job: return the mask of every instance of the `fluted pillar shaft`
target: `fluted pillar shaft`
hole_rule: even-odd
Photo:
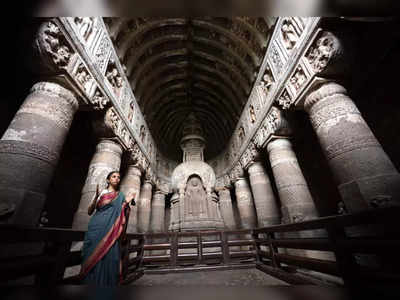
[[[150,228],[152,232],[156,233],[160,233],[165,231],[164,225],[165,223],[165,196],[166,196],[165,192],[160,191],[156,191],[153,196],[152,202],[151,205],[151,223]]]
[[[256,161],[250,165],[248,169],[250,184],[254,200],[258,221],[258,226],[263,227],[278,224],[280,223],[280,215],[278,205],[274,195],[270,181],[264,167],[261,162]]]
[[[292,148],[291,142],[287,139],[282,138],[271,141],[268,145],[267,148],[272,169],[281,204],[282,220],[282,224],[302,221],[319,217],[317,211],[308,187],[300,167],[296,156]]]
[[[140,196],[141,176],[141,170],[137,166],[129,165],[127,170],[121,182],[120,189],[125,195],[132,193],[135,194],[135,202],[137,203]],[[135,206],[131,206],[130,214],[129,219],[127,231],[129,233],[134,233],[138,231],[137,227],[138,213],[138,204]]]
[[[228,188],[223,188],[219,190],[219,203],[222,216],[225,226],[228,230],[233,230],[237,229],[235,221],[233,212],[232,201],[230,191]]]
[[[237,201],[237,205],[241,221],[241,225],[243,229],[252,229],[256,227],[257,223],[257,219],[253,199],[249,185],[244,177],[239,177],[234,184],[235,186],[235,190]]]
[[[152,184],[151,182],[146,180],[142,185],[139,197],[138,206],[138,231],[144,233],[149,232],[150,226],[151,209],[152,191]]]
[[[0,191],[1,197],[0,202],[3,214],[0,223],[21,224],[32,226],[37,225],[46,198],[46,194],[59,158],[62,147],[71,125],[74,115],[78,108],[78,101],[73,93],[58,84],[47,82],[41,82],[34,85],[25,101],[20,108],[0,141]]]
[[[400,176],[390,159],[384,151],[353,102],[346,94],[345,88],[333,82],[329,82],[324,84],[307,96],[305,102],[305,107],[321,145],[338,185],[338,189],[349,212],[354,212],[373,207],[399,205],[400,201]]]
[[[122,149],[120,144],[112,140],[106,139],[101,139],[96,148],[96,151],[90,163],[87,177],[84,186],[82,190],[82,194],[78,209],[74,216],[73,229],[80,230],[87,230],[87,227],[90,217],[87,212],[88,208],[96,193],[97,184],[99,184],[100,191],[107,187],[106,176],[112,171],[119,171],[121,162]]]

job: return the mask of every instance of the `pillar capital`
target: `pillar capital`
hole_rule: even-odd
[[[305,97],[304,105],[304,109],[309,113],[313,106],[322,100],[337,95],[346,95],[347,93],[346,89],[344,87],[337,83],[332,81],[327,80],[323,80],[321,83],[315,86],[309,91]]]
[[[139,167],[135,165],[129,165],[127,168],[127,172],[128,174],[136,176],[141,177],[142,172],[141,171]]]
[[[134,165],[140,169],[142,173],[147,172],[149,165],[149,163],[142,151],[137,143],[135,143],[131,149],[129,151],[129,163],[133,165]]]
[[[165,195],[169,193],[170,189],[170,184],[167,182],[161,179],[157,178],[156,182],[155,183],[156,190],[155,193],[160,193],[165,194]]]
[[[290,136],[292,132],[287,116],[287,113],[279,108],[274,106],[273,105],[265,118],[261,124],[255,136],[254,142],[257,148],[260,149],[264,148],[268,142],[276,136]]]
[[[244,169],[248,169],[250,165],[259,160],[259,153],[254,142],[250,142],[247,149],[246,150],[242,155],[240,159],[240,162]]]
[[[270,141],[267,146],[267,151],[270,152],[274,150],[275,149],[283,148],[292,149],[292,144],[290,140],[290,139],[281,137],[283,138],[275,138]]]
[[[157,195],[158,196],[166,195],[169,193],[167,192],[162,190],[156,189],[153,194],[153,197]]]
[[[122,155],[123,149],[121,145],[117,139],[109,138],[101,138],[98,143],[96,147],[96,151],[99,152],[110,152],[120,157]]]
[[[60,99],[65,100],[65,102],[71,106],[74,110],[75,111],[78,109],[79,105],[76,94],[70,90],[57,83],[51,82],[39,82],[34,84],[30,91],[32,93],[39,93],[43,95],[48,95],[49,97],[53,97],[55,96]]]
[[[240,163],[239,163],[235,165],[235,166],[231,171],[229,175],[230,179],[233,182],[231,183],[236,183],[237,180],[241,178],[244,178],[244,171]]]
[[[337,34],[326,30],[322,30],[317,36],[310,48],[306,53],[305,57],[311,67],[313,72],[319,76],[330,77],[339,73],[343,72],[338,63],[343,57],[343,46],[341,41],[338,37]]]
[[[57,19],[55,18],[44,22],[40,26],[33,46],[36,51],[36,55],[40,57],[40,59],[39,72],[47,73],[50,71],[54,74],[62,72],[62,70],[67,68],[75,52],[68,41]]]
[[[231,179],[229,175],[227,174],[225,174],[218,178],[217,177],[215,189],[218,192],[223,189],[227,189],[229,190],[232,186]]]
[[[116,139],[115,131],[118,125],[118,119],[115,112],[113,108],[108,108],[110,109],[93,114],[92,127],[95,134],[97,138],[107,138],[111,139],[114,138]]]
[[[253,161],[248,167],[248,171],[249,175],[261,173],[265,173],[265,169],[263,163],[260,161]]]
[[[151,187],[152,189],[153,187],[153,182],[151,180],[147,179],[145,179],[143,183],[144,184],[150,185]]]

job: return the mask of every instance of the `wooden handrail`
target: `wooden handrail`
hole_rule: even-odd
[[[42,227],[44,228],[31,227],[16,225],[0,224],[0,243],[2,248],[9,246],[12,250],[12,245],[18,243],[25,245],[24,248],[29,249],[32,243],[37,251],[43,251],[38,255],[29,255],[14,257],[12,253],[7,254],[7,259],[0,260],[0,281],[7,281],[17,279],[25,276],[36,275],[35,283],[46,285],[64,282],[78,284],[76,275],[63,280],[63,276],[65,268],[81,264],[81,251],[71,251],[71,242],[82,242],[84,238],[85,232],[69,229]],[[126,234],[127,243],[122,248],[126,247],[125,258],[124,264],[127,268],[129,264],[133,265],[129,259],[129,253],[136,252],[143,253],[143,246],[144,238],[143,234]],[[143,257],[138,257],[134,270],[138,269]],[[130,246],[130,240],[137,240],[139,244]],[[130,275],[126,273],[125,276]]]
[[[350,226],[369,224],[383,224],[392,225],[398,224],[398,217],[400,213],[400,207],[392,207],[388,208],[384,208],[367,210],[359,213],[352,214],[338,215],[318,218],[316,219],[295,223],[280,225],[274,225],[272,226],[254,229],[254,233],[257,234],[271,232],[271,233],[308,230],[323,229],[328,227],[335,228],[342,228]]]
[[[289,274],[285,269],[293,266],[292,270],[300,268],[342,277],[346,284],[351,284],[352,278],[373,278],[370,271],[364,270],[355,262],[354,254],[359,253],[379,255],[394,254],[400,252],[400,241],[393,236],[369,236],[349,237],[346,233],[346,227],[377,224],[387,231],[392,233],[400,230],[398,225],[399,207],[392,208],[372,210],[350,215],[332,216],[292,224],[278,225],[250,230],[190,232],[174,232],[151,234],[127,234],[125,243],[122,250],[125,282],[129,283],[143,275],[148,265],[161,263],[164,272],[182,270],[189,264],[188,270],[204,269],[204,263],[210,264],[207,269],[226,267],[232,268],[243,267],[243,262],[252,261],[257,268],[272,275],[285,278],[290,282],[309,282],[293,271]],[[18,260],[0,261],[0,280],[5,280],[38,273],[41,282],[60,282],[65,267],[80,264],[81,251],[70,251],[71,242],[82,241],[85,233],[77,230],[54,228],[33,228],[21,226],[0,225],[1,244],[28,243],[41,243],[48,246],[43,253],[37,256],[27,256],[18,258]],[[331,261],[283,253],[280,248],[320,251],[327,251],[335,253],[336,261]],[[326,237],[310,238],[276,238],[276,233],[309,230],[322,230],[326,233]],[[396,273],[382,272],[380,278],[396,279],[400,276]],[[149,254],[144,255],[144,251],[165,251],[160,255]],[[130,259],[130,253],[136,253],[136,257]],[[181,238],[189,238],[183,242]],[[47,274],[41,271],[46,269]]]

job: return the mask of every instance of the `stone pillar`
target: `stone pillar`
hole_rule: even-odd
[[[170,203],[171,201],[171,215],[169,229],[167,230],[172,231],[179,231],[180,225],[180,206],[179,199],[180,201],[179,195],[178,193],[174,193],[171,198]]]
[[[270,181],[262,163],[258,161],[251,163],[248,169],[250,183],[256,209],[259,227],[264,227],[281,223],[280,222],[280,215],[278,205],[273,192]]]
[[[81,230],[86,231],[90,217],[87,212],[88,207],[96,193],[97,184],[99,184],[100,190],[106,188],[106,177],[110,171],[119,171],[121,162],[122,149],[120,144],[113,140],[109,139],[101,139],[96,148],[96,151],[90,163],[88,173],[85,184],[82,190],[82,194],[78,209],[75,214],[72,228],[76,230]]]
[[[288,223],[304,221],[310,219],[317,218],[318,214],[306,182],[297,160],[290,141],[284,138],[272,140],[268,145],[267,148],[272,169],[280,200],[281,201],[282,223]]]
[[[160,233],[165,232],[164,223],[165,225],[165,201],[166,193],[158,189],[153,195],[151,206],[151,214],[150,231],[153,233]],[[163,238],[153,238],[152,240],[153,244],[160,243],[168,243],[168,241]],[[150,251],[151,255],[162,255],[166,254],[166,250],[154,250]]]
[[[159,190],[154,193],[151,205],[151,227],[150,225],[151,232],[158,233],[164,232],[165,230],[164,226],[165,212],[165,199],[166,193],[162,191]]]
[[[25,101],[20,108],[0,141],[0,192],[1,196],[0,203],[2,207],[2,217],[0,223],[19,224],[31,226],[37,225],[46,198],[46,194],[59,158],[62,147],[71,125],[74,115],[78,108],[78,102],[74,94],[59,84],[47,82],[41,82],[34,85]]]
[[[269,157],[274,177],[281,203],[282,223],[285,224],[304,221],[312,219],[318,218],[318,213],[306,182],[293,149],[290,141],[284,138],[280,138],[272,141],[266,146],[269,153]],[[332,253],[319,251],[290,249],[285,252],[292,255],[305,256],[320,259],[334,260]],[[282,234],[282,237],[295,238],[313,238],[326,236],[325,230],[311,230],[297,233],[288,233]]]
[[[346,94],[345,88],[334,82],[327,82],[311,93],[306,97],[304,106],[309,115],[313,127],[318,137],[323,150],[337,182],[338,188],[346,207],[349,212],[355,212],[373,207],[399,205],[400,201],[400,177],[392,162],[382,148],[351,99]]]
[[[131,206],[131,208],[128,225],[127,232],[130,233],[134,233],[138,232],[137,226],[138,212],[138,200],[140,196],[141,176],[141,171],[138,167],[134,165],[130,165],[127,169],[126,173],[121,182],[120,190],[126,195],[129,193],[133,193],[136,194],[135,198],[136,206]]]
[[[233,213],[232,201],[229,189],[225,187],[220,189],[219,188],[218,194],[219,192],[219,200],[220,208],[222,216],[225,226],[228,230],[234,230],[236,229],[236,225]]]
[[[237,199],[237,204],[240,216],[241,222],[241,227],[244,229],[251,229],[256,228],[257,224],[257,219],[252,196],[250,188],[247,182],[246,178],[240,177],[234,182],[235,187],[235,191]]]
[[[142,233],[146,233],[149,232],[150,226],[151,209],[152,191],[152,185],[151,181],[147,180],[145,180],[145,181],[141,188],[138,204],[138,231]]]

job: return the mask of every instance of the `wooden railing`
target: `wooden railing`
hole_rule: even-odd
[[[356,214],[326,217],[303,222],[268,227],[254,230],[253,234],[257,247],[258,258],[256,264],[258,269],[292,284],[315,284],[311,277],[303,276],[298,272],[293,273],[293,268],[321,273],[340,277],[346,286],[358,286],[367,284],[383,282],[388,283],[400,282],[399,261],[398,254],[400,250],[400,241],[399,237],[400,227],[400,207],[394,207],[371,210]],[[306,230],[324,230],[327,236],[314,238],[282,238],[286,233],[302,232]],[[313,251],[316,257],[307,257],[308,255],[296,255],[284,253],[293,249]],[[319,254],[326,256],[327,251],[334,254],[333,260],[318,258]],[[264,246],[268,249],[263,251],[260,246]],[[366,261],[362,261],[363,254]],[[361,260],[356,258],[361,256]],[[290,267],[292,271],[287,271]]]
[[[143,265],[147,273],[162,273],[192,271],[229,269],[240,268],[255,267],[256,256],[254,239],[251,236],[252,230],[241,230],[237,231],[205,231],[150,234],[146,234],[145,239]]]
[[[400,253],[400,207],[374,210],[356,214],[326,217],[308,221],[290,224],[273,226],[252,230],[183,232],[152,234],[126,234],[126,240],[122,245],[123,272],[124,284],[129,284],[144,274],[244,268],[256,268],[266,273],[292,284],[321,284],[322,274],[343,280],[345,286],[356,286],[372,283],[389,283],[400,282],[398,253]],[[6,254],[7,258],[0,258],[0,282],[12,280],[27,276],[34,275],[36,284],[76,283],[76,277],[64,278],[65,268],[73,266],[78,266],[81,262],[81,251],[71,251],[72,242],[82,241],[85,233],[66,229],[42,228],[27,228],[15,226],[1,225],[0,230],[1,238],[0,242],[2,257]],[[382,266],[375,268],[369,263],[363,264],[359,258],[361,254],[380,262]],[[319,230],[320,236],[303,238],[300,232]],[[332,254],[329,259],[321,258],[328,253]],[[14,256],[12,250],[17,249]]]
[[[77,266],[79,272],[79,267],[81,263],[81,250],[71,251],[72,242],[83,242],[85,232],[66,229],[50,228],[31,228],[20,226],[0,225],[0,245],[1,249],[0,268],[0,282],[4,282],[18,279],[30,276],[34,276],[34,284],[43,285],[63,283],[69,283],[78,284],[77,276],[72,276],[64,278],[65,269],[69,267]],[[144,274],[140,269],[143,253],[144,238],[142,234],[126,234],[126,240],[121,245],[123,264],[123,273],[124,283],[129,283]],[[131,255],[136,253],[136,257],[130,258]]]

